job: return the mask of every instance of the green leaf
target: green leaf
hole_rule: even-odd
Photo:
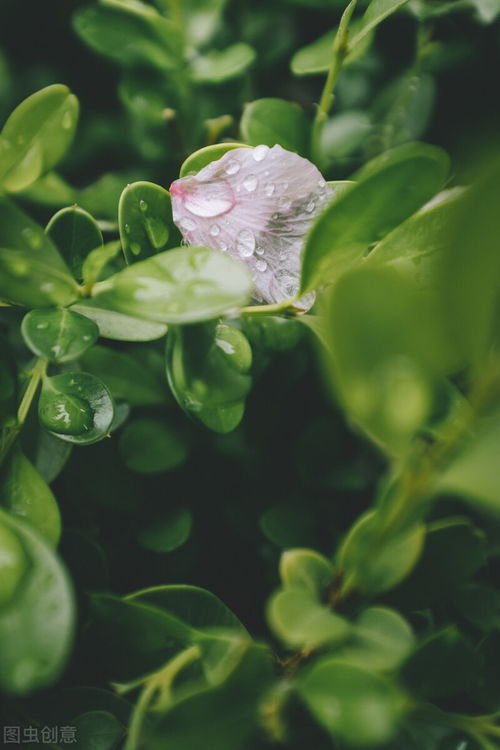
[[[188,447],[184,438],[175,430],[163,420],[150,418],[141,418],[128,423],[120,436],[119,448],[122,459],[129,469],[136,472],[146,474],[156,474],[170,471],[185,462],[188,454]]]
[[[349,42],[349,49],[353,50],[362,43],[366,36],[379,24],[389,16],[401,8],[409,0],[373,0],[368,6],[361,20],[361,24],[356,30],[356,32]]]
[[[195,174],[208,164],[221,158],[229,151],[238,148],[247,148],[248,146],[242,143],[224,143],[207,146],[194,152],[185,160],[181,166],[179,176],[182,177]]]
[[[300,695],[313,715],[321,725],[334,739],[355,747],[368,747],[381,745],[390,741],[397,729],[404,710],[404,698],[394,685],[383,677],[337,659],[327,656],[318,661],[299,679],[298,690]]]
[[[158,553],[167,553],[176,550],[186,542],[190,536],[192,525],[192,514],[187,508],[180,508],[156,520],[152,523],[144,527],[138,534],[138,541],[145,548]]]
[[[318,603],[314,595],[307,591],[284,589],[276,593],[270,600],[267,611],[269,624],[276,635],[291,648],[303,648],[308,650],[341,643],[347,639],[351,632],[351,627],[348,621]]]
[[[29,561],[18,536],[4,521],[3,517],[0,518],[0,608],[9,605],[17,591],[29,567]]]
[[[493,630],[500,630],[500,592],[491,586],[483,583],[470,582],[464,585],[455,592],[452,597],[454,605],[463,618],[481,630],[488,633]]]
[[[97,304],[95,299],[81,300],[77,305],[73,305],[71,309],[93,320],[99,328],[99,333],[101,337],[122,341],[146,341],[155,340],[164,336],[167,331],[166,325],[147,321],[117,312],[107,307],[101,298]]]
[[[251,386],[251,378],[249,372],[252,361],[252,354],[250,346],[244,334],[237,329],[224,323],[202,325],[171,329],[167,338],[166,364],[168,380],[173,393],[180,406],[190,414],[211,428],[233,426],[231,417],[227,423],[222,415],[220,422],[213,421],[219,409],[227,416],[227,409],[238,405],[244,400]]]
[[[368,593],[375,594],[389,590],[402,581],[414,567],[420,557],[425,537],[425,527],[421,524],[415,524],[388,540],[381,541],[378,535],[379,519],[375,511],[370,511],[361,517],[352,528],[341,546],[338,556],[338,563],[347,581],[352,576],[354,586]]]
[[[327,120],[321,133],[320,146],[322,158],[326,166],[346,158],[363,146],[372,130],[372,123],[369,115],[361,110],[346,110]]]
[[[212,249],[188,246],[167,251],[128,267],[101,284],[103,291],[93,298],[98,305],[103,301],[118,312],[160,323],[187,324],[215,318],[245,304],[250,297],[252,286],[250,277],[245,266],[237,260]]]
[[[114,750],[117,746],[118,741],[122,738],[125,732],[125,728],[113,714],[105,711],[90,711],[75,717],[72,721],[72,724],[75,728],[75,735],[76,739],[75,750]]]
[[[15,192],[27,187],[33,183],[44,173],[51,169],[62,157],[73,139],[78,117],[78,101],[65,85],[55,84],[39,91],[25,99],[12,113],[6,122],[0,135],[0,180],[5,190]]]
[[[82,265],[89,252],[103,244],[102,234],[94,218],[87,211],[75,205],[60,210],[51,218],[45,230],[63,256],[75,277],[80,281],[82,277]]]
[[[281,145],[284,149],[306,155],[308,150],[310,125],[303,110],[296,104],[279,98],[262,98],[245,105],[240,124],[241,136],[244,141],[254,147],[263,144],[271,147],[277,144]]]
[[[18,383],[17,368],[12,348],[6,337],[0,333],[0,427],[16,419],[16,414],[18,406],[17,392],[18,390]]]
[[[34,307],[42,307],[68,304],[77,297],[77,286],[62,258],[48,236],[43,231],[41,227],[34,222],[8,199],[0,197],[0,297],[20,305]]]
[[[119,218],[120,236],[125,256],[129,263],[146,258],[166,249],[172,236],[176,240],[172,244],[178,245],[180,238],[178,231],[173,224],[171,203],[169,193],[159,185],[142,181],[127,186],[121,196],[119,206]]]
[[[441,329],[439,318],[433,318],[422,304],[412,284],[406,279],[398,277],[390,268],[374,269],[364,267],[349,271],[334,285],[328,316],[330,323],[329,345],[331,352],[330,364],[333,370],[338,395],[349,413],[371,437],[391,455],[404,455],[415,433],[430,417],[435,406],[441,375],[446,365],[444,333]]]
[[[91,290],[95,283],[99,281],[106,268],[117,256],[121,250],[121,243],[117,241],[107,243],[101,247],[97,247],[88,254],[83,263],[82,270],[83,281],[86,287]]]
[[[65,309],[40,309],[30,311],[23,319],[21,326],[21,331],[26,344],[37,356],[46,358],[52,362],[60,363],[75,360],[94,344],[99,334],[97,326],[89,319],[73,311]]]
[[[95,346],[86,352],[82,358],[82,366],[93,375],[102,380],[115,399],[121,399],[126,401],[132,406],[152,406],[165,403],[168,390],[166,383],[157,379],[154,372],[131,355],[117,350],[102,346]]]
[[[320,600],[328,586],[332,584],[334,576],[334,569],[331,563],[320,554],[312,550],[304,549],[292,549],[283,553],[280,560],[280,575],[284,588],[287,589],[306,592]]]
[[[69,372],[44,379],[38,407],[40,422],[54,435],[63,440],[82,445],[94,443],[107,435],[113,420],[114,412],[113,400],[108,390],[102,382],[92,375],[82,372]]]
[[[61,563],[51,550],[27,524],[0,511],[0,519],[20,541],[30,562],[30,566],[24,577],[23,585],[19,587],[9,604],[0,610],[0,685],[4,692],[15,695],[24,695],[56,681],[65,665],[73,639],[74,613],[73,593],[66,573]]]
[[[364,610],[354,625],[352,639],[336,653],[344,661],[356,666],[362,667],[372,671],[392,671],[397,669],[409,656],[415,645],[415,639],[411,629],[407,622],[395,611],[386,607],[372,607]]]
[[[221,20],[221,15],[223,10],[227,3],[227,0],[183,0],[180,9],[183,19],[183,23],[186,30],[186,36],[190,43],[197,47],[209,41],[213,36]],[[167,12],[171,12],[171,6],[168,0],[156,0],[157,5]]]
[[[310,510],[299,506],[289,505],[277,505],[269,508],[260,516],[259,523],[261,529],[266,538],[278,546],[285,549],[302,545],[314,544],[316,540],[315,525],[315,520],[311,515]]]
[[[197,83],[220,83],[233,78],[243,75],[255,60],[256,56],[255,50],[249,45],[243,42],[238,42],[222,50],[213,50],[198,56],[193,59],[191,65],[191,73],[193,80]]]
[[[61,532],[61,519],[58,504],[52,492],[38,471],[19,449],[13,452],[10,459],[0,485],[0,496],[2,504],[11,514],[26,520],[51,547],[57,547]]]
[[[72,451],[72,445],[55,437],[40,426],[37,432],[35,446],[32,453],[30,454],[35,467],[43,478],[48,484],[52,483],[63,469]]]
[[[478,17],[483,23],[492,23],[500,13],[500,0],[470,0],[471,3],[476,9]]]
[[[336,27],[306,46],[298,50],[293,56],[290,65],[292,72],[296,75],[301,76],[327,73],[331,65],[333,53],[333,44],[338,32],[338,28]],[[369,33],[364,38],[364,42],[356,45],[356,48],[350,49],[343,62],[343,68],[354,62],[366,52],[371,44],[373,35]],[[357,31],[361,28],[362,23],[362,19],[356,19],[350,23],[349,27],[351,35],[355,35]]]
[[[500,414],[497,410],[493,415],[478,422],[473,432],[445,471],[440,476],[435,486],[435,493],[457,493],[473,504],[485,510],[496,514],[500,514],[500,478],[497,468],[497,460],[500,447]]]
[[[30,202],[54,208],[59,208],[75,202],[76,198],[76,190],[70,185],[56,172],[49,172],[38,179],[32,184],[18,193],[19,197]]]
[[[146,64],[165,70],[173,70],[179,68],[182,62],[182,37],[176,24],[168,19],[162,17],[151,6],[137,0],[100,0],[100,4],[82,7],[73,15],[73,24],[76,32],[93,50],[127,66]]]
[[[302,271],[301,294],[310,291],[320,284],[331,282],[347,267],[358,261],[371,244],[381,239],[390,231],[408,217],[437,192],[445,179],[448,167],[448,160],[445,153],[435,147],[422,144],[408,144],[392,150],[373,160],[354,175],[355,185],[345,191],[322,213],[307,237],[304,251]]]

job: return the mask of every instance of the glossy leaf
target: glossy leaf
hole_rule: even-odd
[[[334,570],[332,564],[324,557],[315,551],[306,549],[292,549],[283,553],[280,562],[280,575],[285,589],[301,591],[314,595],[318,600],[322,597],[326,588],[333,582]]]
[[[26,555],[21,542],[18,536],[0,517],[0,606],[3,607],[9,604],[13,598],[25,575],[29,567],[29,561]]]
[[[118,312],[160,323],[185,324],[211,319],[235,309],[247,302],[251,292],[251,283],[244,265],[217,251],[198,247],[182,247],[164,252],[126,268],[106,281],[102,291],[93,298],[98,305],[103,301]]]
[[[140,361],[128,353],[102,346],[95,346],[82,356],[82,366],[90,373],[104,382],[114,398],[125,400],[132,406],[150,406],[165,403],[168,388],[165,382],[158,379],[153,371]]]
[[[2,505],[13,515],[21,518],[29,523],[46,543],[53,547],[57,546],[61,532],[61,519],[58,504],[52,492],[38,471],[20,450],[15,450],[11,456],[0,486],[0,497]]]
[[[349,49],[354,50],[374,28],[384,20],[402,7],[409,0],[372,0],[368,6],[361,20],[360,26],[349,42]]]
[[[28,347],[38,356],[46,358],[52,362],[60,363],[75,360],[94,344],[99,334],[97,326],[89,319],[71,310],[63,309],[40,309],[31,311],[23,318],[21,329],[23,337]]]
[[[22,585],[8,605],[0,610],[0,684],[4,692],[15,695],[23,695],[51,684],[57,680],[66,662],[73,638],[74,610],[73,594],[68,577],[60,561],[29,525],[0,511],[0,519],[19,540],[27,554],[30,564]]]
[[[301,76],[318,74],[328,72],[331,64],[333,52],[333,45],[338,29],[334,28],[313,42],[298,50],[293,56],[290,65],[292,72],[296,75]],[[364,38],[363,42],[358,43],[355,48],[351,48],[345,58],[343,63],[343,67],[347,66],[354,62],[366,52],[371,43],[373,34],[368,33]],[[355,19],[349,25],[351,35],[355,35],[361,27],[361,19]]]
[[[78,101],[66,86],[58,84],[47,87],[33,94],[22,102],[12,113],[5,124],[0,135],[0,181],[7,191],[16,192],[31,185],[44,173],[51,169],[62,157],[73,139],[78,117]]]
[[[226,421],[228,409],[237,408],[247,395],[251,385],[251,378],[249,372],[252,360],[252,353],[248,342],[242,331],[223,323],[172,329],[167,338],[166,364],[169,383],[176,400],[183,409],[216,431],[226,431],[226,427],[234,428],[231,417],[243,416],[230,411],[230,418]],[[222,412],[218,422],[216,414]]]
[[[446,176],[448,165],[447,157],[442,151],[434,147],[421,144],[409,144],[392,150],[370,162],[352,178],[357,183],[342,193],[320,217],[312,228],[306,240],[302,269],[301,292],[305,293],[318,285],[333,281],[347,267],[359,260],[370,244],[379,240],[431,198],[440,188]]]
[[[119,241],[113,241],[96,248],[89,253],[85,259],[82,266],[82,275],[84,284],[88,290],[92,290],[93,286],[107,273],[106,269],[118,255],[121,250],[121,245]]]
[[[194,58],[192,62],[191,74],[195,82],[200,83],[219,83],[242,75],[254,62],[256,54],[251,46],[243,42],[238,42],[222,50],[213,50]]]
[[[310,126],[302,109],[294,103],[279,98],[265,98],[253,101],[245,106],[240,124],[241,136],[244,141],[253,147],[262,144],[271,147],[278,143],[285,149],[306,155],[308,148]]]
[[[353,626],[353,638],[337,652],[339,657],[350,664],[374,671],[392,671],[398,668],[409,656],[415,645],[415,639],[409,624],[395,611],[385,607],[371,607],[364,610]]]
[[[63,469],[71,454],[72,446],[67,442],[59,439],[47,432],[41,425],[38,430],[33,450],[30,454],[33,464],[45,481],[49,484],[53,482]]]
[[[98,303],[95,299],[84,299],[70,309],[87,317],[96,323],[99,329],[99,333],[101,337],[122,341],[146,341],[155,340],[164,336],[168,330],[165,324],[148,321],[118,312],[106,305],[101,298]]]
[[[60,210],[51,219],[46,228],[47,234],[58,248],[77,280],[82,280],[82,265],[89,252],[103,244],[102,234],[94,218],[86,211],[79,206],[75,205]]]
[[[334,740],[341,741],[355,747],[367,747],[381,745],[388,742],[395,734],[402,716],[404,704],[403,697],[391,682],[380,676],[332,657],[327,656],[316,662],[299,681],[299,693],[311,712],[320,724],[327,730]],[[337,709],[332,712],[332,705]]]
[[[125,732],[125,728],[121,723],[112,713],[104,711],[90,711],[75,717],[72,721],[72,725],[76,728],[75,735],[77,739],[75,746],[76,750],[88,748],[94,750],[115,750],[118,742],[123,736]]]
[[[163,187],[147,182],[136,182],[126,187],[121,196],[119,206],[119,218],[120,236],[125,256],[128,262],[132,263],[153,255],[166,249],[169,243],[175,245],[179,244],[180,236],[171,218],[172,211],[169,193]]]
[[[66,265],[52,242],[38,225],[8,199],[0,197],[0,297],[20,305],[34,307],[42,307],[68,304],[77,297],[77,286]]]
[[[133,471],[145,474],[156,474],[169,471],[181,465],[187,459],[188,449],[185,439],[162,419],[143,418],[130,421],[121,434],[119,446],[121,457],[127,467]]]
[[[44,427],[60,439],[83,445],[98,441],[107,435],[113,420],[114,412],[113,400],[108,390],[102,382],[92,375],[82,372],[69,372],[48,378],[43,381],[38,410],[40,420]]]

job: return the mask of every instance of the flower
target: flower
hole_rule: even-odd
[[[280,303],[297,295],[300,283],[301,255],[306,234],[319,213],[325,208],[334,193],[316,167],[306,159],[277,145],[271,147],[260,145],[254,148],[243,147],[230,150],[222,158],[207,165],[195,175],[182,178],[173,182],[170,188],[174,222],[178,225],[187,244],[211,247],[230,254],[244,262],[251,272],[255,288],[254,297],[257,302]],[[301,308],[308,309],[314,301],[314,295],[307,295],[301,302]]]

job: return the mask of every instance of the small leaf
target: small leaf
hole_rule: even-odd
[[[438,148],[421,144],[408,144],[392,150],[370,162],[352,178],[357,182],[344,192],[321,214],[306,239],[302,265],[301,293],[305,293],[318,285],[333,281],[347,267],[358,261],[370,245],[379,240],[431,198],[439,189],[445,179],[448,167],[447,156]]]
[[[149,525],[144,527],[138,534],[138,541],[145,548],[158,553],[167,553],[176,550],[186,542],[190,535],[192,524],[192,514],[187,508],[180,508],[158,519]]]
[[[12,454],[0,486],[0,496],[2,504],[11,514],[26,520],[51,547],[57,547],[61,532],[61,519],[58,504],[52,492],[38,471],[20,450],[15,450]]]
[[[123,736],[125,732],[125,728],[113,714],[105,711],[90,711],[72,718],[72,725],[75,729],[75,737],[77,738],[75,750],[115,750],[118,742]]]
[[[82,277],[82,265],[89,252],[103,244],[102,234],[94,218],[87,211],[75,205],[60,210],[51,219],[46,228],[47,234],[58,248],[76,278],[80,281]]]
[[[255,50],[249,45],[243,42],[239,42],[230,46],[223,50],[213,50],[194,58],[191,65],[191,72],[193,80],[198,83],[219,83],[242,75],[254,62],[256,55]]]
[[[121,434],[119,446],[121,457],[128,468],[136,472],[146,474],[156,474],[169,471],[181,465],[187,458],[188,448],[184,438],[175,431],[163,420],[147,418],[130,421]]]
[[[162,253],[128,267],[103,283],[103,291],[93,298],[97,305],[102,301],[118,312],[160,323],[185,324],[211,319],[240,307],[248,301],[251,291],[251,281],[243,264],[213,249],[196,247],[181,247]]]
[[[303,591],[313,595],[319,600],[323,595],[327,587],[332,583],[334,576],[334,569],[331,563],[324,557],[315,551],[306,549],[292,549],[283,553],[280,562],[280,575],[285,589]]]
[[[379,24],[389,16],[401,8],[409,0],[372,0],[368,6],[361,20],[360,26],[349,42],[349,49],[353,50],[361,44],[366,36]]]
[[[179,244],[180,236],[171,218],[172,211],[169,193],[163,188],[158,185],[147,182],[135,182],[125,188],[121,196],[119,206],[119,222],[121,242],[127,262],[132,263],[156,254],[166,249],[169,243],[175,245]]]
[[[97,247],[88,254],[83,263],[82,270],[83,281],[87,289],[92,290],[95,283],[99,281],[106,267],[114,260],[121,250],[121,245],[119,241],[116,241],[108,243],[101,247]]]
[[[21,331],[26,344],[37,356],[46,358],[52,362],[60,363],[75,360],[94,344],[99,334],[97,326],[89,319],[73,311],[65,309],[41,309],[30,311],[23,319],[21,326]]]
[[[183,177],[195,174],[213,161],[217,161],[229,151],[246,147],[246,145],[241,143],[223,143],[207,146],[194,152],[185,160],[181,166],[179,176]]]
[[[98,303],[93,299],[85,299],[70,308],[94,321],[98,327],[100,336],[110,339],[122,341],[149,341],[164,337],[168,329],[164,324],[147,321],[120,313],[106,306],[101,298]]]
[[[308,152],[309,132],[310,126],[302,109],[294,103],[279,98],[265,98],[253,101],[244,107],[240,125],[242,139],[251,146],[256,146],[263,144],[271,147],[278,143],[285,149],[304,155]]]
[[[5,124],[0,135],[0,181],[7,191],[17,192],[31,185],[44,173],[51,169],[62,157],[73,139],[78,117],[78,101],[65,85],[56,84],[47,87],[33,94],[23,101],[12,113]]]
[[[350,634],[351,627],[348,621],[319,604],[311,593],[299,590],[285,589],[276,593],[271,599],[268,606],[268,620],[271,627],[279,638],[292,648],[303,648],[307,650],[340,643],[346,640]]]
[[[70,372],[44,379],[39,402],[39,418],[44,427],[60,439],[79,444],[88,444],[98,441],[107,435],[113,420],[114,407],[111,395],[102,382],[90,374],[82,372]]]
[[[65,569],[52,551],[27,524],[0,510],[0,519],[19,540],[25,551],[30,563],[23,582],[10,602],[0,610],[0,685],[6,693],[21,696],[51,684],[58,679],[65,665],[73,639],[74,617],[74,606],[73,593]]]
[[[327,655],[319,660],[299,680],[298,690],[300,695],[316,719],[329,733],[335,741],[340,741],[354,747],[368,747],[382,745],[388,742],[395,734],[402,716],[404,707],[404,698],[391,682],[380,676]]]
[[[21,542],[14,530],[12,530],[0,518],[0,608],[9,604],[13,598],[29,567],[29,562],[24,550]]]

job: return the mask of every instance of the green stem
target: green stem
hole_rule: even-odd
[[[349,51],[348,38],[348,25],[356,4],[356,0],[352,0],[346,8],[342,16],[332,48],[332,56],[330,66],[316,113],[312,128],[311,139],[311,153],[313,160],[321,166],[321,149],[320,144],[322,131],[327,119],[334,100],[334,89],[341,69],[345,59]]]
[[[19,406],[18,410],[16,423],[10,428],[5,436],[0,452],[0,466],[7,456],[21,431],[28,414],[31,404],[36,393],[40,382],[45,374],[47,366],[47,360],[43,358],[39,358],[31,373],[31,376]]]
[[[244,307],[239,310],[240,315],[252,316],[273,315],[277,315],[281,314],[287,317],[292,317],[302,310],[299,308],[295,307],[296,298],[292,298],[279,303],[263,305],[259,305]]]

